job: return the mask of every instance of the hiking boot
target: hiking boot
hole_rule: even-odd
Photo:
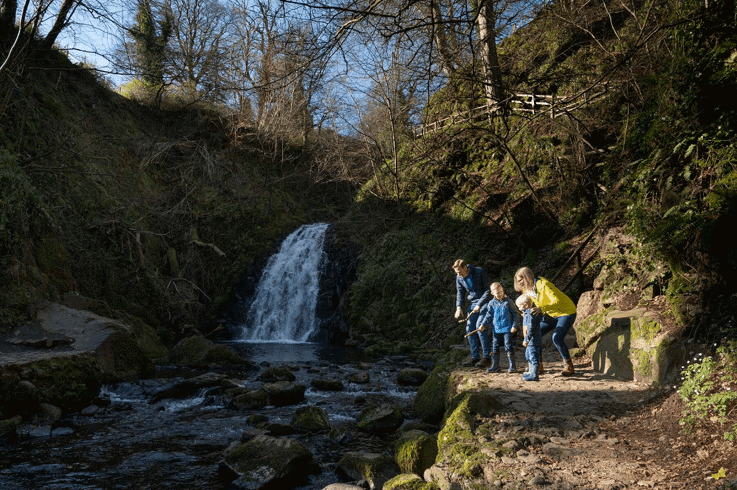
[[[566,359],[568,360],[564,360],[564,368],[561,373],[564,376],[571,376],[575,375],[575,370],[571,359]]]
[[[462,363],[462,366],[465,367],[473,367],[478,363],[480,362],[480,359],[476,358],[470,358],[472,359],[468,359]]]
[[[475,364],[475,367],[480,368],[487,368],[492,365],[491,364],[491,359],[489,358],[484,358]]]

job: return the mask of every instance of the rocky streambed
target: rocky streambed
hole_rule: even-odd
[[[332,483],[360,480],[352,477],[350,467],[341,471],[339,463],[349,453],[389,455],[399,427],[412,428],[411,414],[414,395],[429,366],[399,356],[368,363],[351,361],[361,353],[341,351],[334,360],[317,359],[324,354],[305,344],[260,346],[255,360],[258,366],[238,375],[162,366],[156,371],[161,377],[103,385],[94,402],[78,411],[62,416],[58,414],[21,422],[0,446],[0,487],[4,489],[55,488],[59,489],[164,488],[188,489],[253,488],[266,487],[320,489]],[[256,468],[228,455],[251,447],[265,458]],[[391,463],[385,479],[398,473]],[[245,460],[259,459],[250,453]]]

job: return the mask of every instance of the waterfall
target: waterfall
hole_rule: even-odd
[[[308,342],[315,329],[315,310],[319,289],[320,270],[323,260],[323,243],[328,224],[318,223],[301,227],[287,237],[282,244],[279,251],[269,259],[256,289],[255,296],[247,316],[249,325],[242,326],[241,340],[260,342]]]

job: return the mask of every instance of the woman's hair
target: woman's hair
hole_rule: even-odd
[[[535,285],[534,282],[534,276],[532,270],[528,267],[520,267],[516,272],[514,276],[514,290],[521,293],[527,290],[530,291],[534,290]]]
[[[522,294],[517,298],[515,302],[517,306],[520,310],[527,309],[527,308],[532,306],[532,300],[530,296],[526,294]]]

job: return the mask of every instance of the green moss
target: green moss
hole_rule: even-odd
[[[422,431],[407,431],[395,442],[394,458],[400,469],[405,473],[414,473],[420,475],[433,464],[438,452],[436,438]]]
[[[400,474],[384,483],[383,488],[386,490],[440,490],[440,488],[435,482],[426,482],[416,474]]]

